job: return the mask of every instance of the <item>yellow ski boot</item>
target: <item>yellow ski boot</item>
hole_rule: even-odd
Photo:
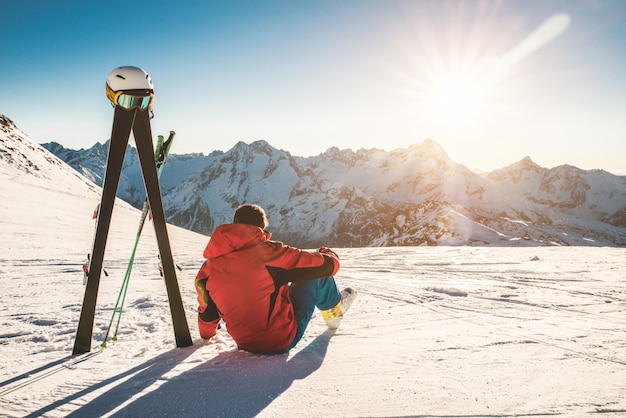
[[[341,322],[343,316],[348,310],[356,297],[357,293],[353,288],[347,288],[341,291],[341,299],[339,303],[330,309],[321,311],[322,316],[328,327],[332,329],[337,329]]]

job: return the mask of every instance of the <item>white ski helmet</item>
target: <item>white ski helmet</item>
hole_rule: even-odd
[[[136,90],[150,90],[152,93],[154,89],[152,81],[150,77],[143,69],[132,66],[125,66],[123,67],[119,67],[111,72],[107,79],[107,84],[112,91],[117,92],[123,90],[123,91]]]
[[[126,108],[131,108],[124,105],[119,99],[128,96],[122,93],[127,93],[134,97],[150,97],[149,101],[145,101],[147,107],[151,107],[152,102],[154,95],[154,87],[151,78],[143,69],[132,66],[125,66],[114,69],[107,78],[106,87],[106,92],[107,96],[114,105],[121,105]]]

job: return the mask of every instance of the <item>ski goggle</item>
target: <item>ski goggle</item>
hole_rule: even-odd
[[[150,109],[154,100],[154,93],[148,90],[139,92],[119,91],[115,92],[106,84],[106,94],[109,99],[114,105],[118,105],[127,110],[136,109]]]

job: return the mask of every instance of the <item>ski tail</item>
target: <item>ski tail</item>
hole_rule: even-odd
[[[155,156],[155,158],[157,169],[161,170],[161,168],[165,163],[171,149],[175,135],[176,135],[175,131],[170,131],[168,139],[162,142],[162,146],[161,151],[159,156]]]

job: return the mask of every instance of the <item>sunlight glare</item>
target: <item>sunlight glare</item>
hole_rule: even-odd
[[[508,75],[510,68],[536,51],[554,40],[567,31],[571,23],[571,17],[564,13],[559,13],[552,16],[544,22],[503,57],[493,69],[494,75],[499,79],[504,78]]]
[[[432,49],[426,56],[430,66],[425,69],[426,77],[420,85],[422,95],[434,121],[448,128],[467,128],[480,117],[484,118],[495,108],[494,97],[504,80],[510,76],[512,67],[566,32],[570,25],[571,17],[564,13],[558,13],[547,19],[526,37],[506,53],[498,57],[484,52],[490,50],[487,44],[475,44],[465,49],[460,44],[453,47],[451,55],[453,58],[449,63],[442,59],[443,54],[438,49]],[[480,49],[484,54],[477,54]]]

